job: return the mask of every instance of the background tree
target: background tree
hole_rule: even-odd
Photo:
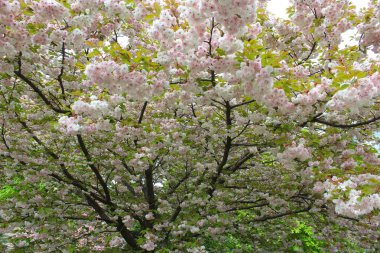
[[[380,86],[379,59],[367,57],[368,51],[380,53],[380,2],[373,1],[358,13],[349,1],[321,1],[295,0],[288,11],[290,20],[274,19],[266,10],[266,1],[244,0],[162,0],[38,0],[0,0],[0,109],[1,141],[0,146],[2,182],[0,216],[3,232],[8,234],[6,249],[37,252],[91,250],[178,252],[220,252],[214,241],[225,241],[246,252],[259,251],[311,250],[346,251],[355,243],[369,252],[379,250],[380,182],[376,132],[378,127]],[[342,33],[354,27],[358,29],[356,46],[341,46]],[[323,236],[326,243],[313,239],[314,233],[302,224],[295,230],[294,218],[316,225],[315,236]],[[297,248],[287,244],[295,238],[299,238]]]

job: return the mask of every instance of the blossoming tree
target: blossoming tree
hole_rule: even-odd
[[[277,240],[290,219],[309,220],[316,223],[329,241],[328,249],[343,249],[336,226],[350,239],[370,251],[379,250],[380,196],[380,159],[376,147],[376,132],[379,125],[380,61],[367,55],[380,52],[380,2],[375,0],[358,12],[348,0],[294,0],[288,11],[290,20],[279,20],[266,11],[266,0],[0,0],[0,187],[10,187],[10,197],[0,200],[0,222],[3,233],[7,232],[8,247],[34,252],[76,252],[81,249],[171,252],[207,252],[206,239],[223,240],[230,234],[238,235],[251,245],[252,251],[264,250],[269,241]],[[357,32],[350,45],[342,44],[342,33],[354,28]]]

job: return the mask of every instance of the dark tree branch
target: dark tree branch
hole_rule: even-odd
[[[105,203],[105,200],[101,197],[99,196],[95,193],[90,191],[85,187],[83,182],[79,181],[79,180],[74,178],[71,173],[70,174],[64,165],[65,164],[60,164],[63,174],[71,181],[67,181],[61,177],[57,174],[53,173],[51,173],[48,175],[54,178],[59,182],[67,184],[70,184],[76,187],[82,191],[87,193],[89,194],[95,199],[103,203]],[[90,188],[92,188],[97,191],[97,189],[95,189],[92,187]]]
[[[234,207],[225,211],[226,212],[231,212],[235,211],[244,210],[252,209],[265,206],[269,205],[269,204],[266,200],[265,202],[254,205],[250,205],[237,207]]]
[[[241,136],[246,130],[251,123],[249,119],[248,121],[243,128],[236,136],[231,139],[234,140]]]
[[[360,219],[350,217],[342,215],[338,215],[339,218],[347,219],[352,221],[359,222],[360,222]]]
[[[289,215],[296,214],[304,212],[308,212],[312,207],[312,205],[310,205],[306,207],[305,208],[294,211],[289,211],[281,213],[280,213],[273,215],[269,215],[257,218],[252,220],[253,221],[265,221],[282,217]]]
[[[242,156],[234,165],[228,167],[229,170],[233,171],[233,172],[238,170],[242,165],[254,156],[254,154],[249,152],[248,152]]]
[[[8,146],[6,139],[5,138],[5,129],[4,125],[5,125],[3,122],[2,127],[1,133],[3,142],[7,150],[10,150],[9,144]]]
[[[174,222],[178,216],[181,210],[182,209],[180,205],[179,204],[170,218],[169,220],[170,222]]]
[[[57,155],[44,144],[34,133],[25,122],[20,119],[19,115],[16,114],[18,120],[23,127],[31,136],[39,145],[43,147],[46,153],[56,160],[60,159],[59,158],[58,155]]]
[[[78,133],[77,138],[78,142],[81,149],[87,161],[89,166],[95,175],[97,179],[102,187],[105,195],[106,201],[106,202],[110,203],[111,202],[111,198],[109,190],[107,184],[101,175],[99,171],[96,167],[92,160],[91,156],[88,151],[83,140],[82,136],[79,134]]]
[[[123,237],[128,244],[134,249],[139,249],[139,247],[135,238],[131,231],[129,230],[128,229],[124,224],[121,217],[119,215],[117,222],[117,229]]]
[[[324,120],[317,117],[314,117],[311,121],[311,122],[315,122],[326,125],[339,128],[352,128],[361,126],[368,125],[377,121],[380,119],[380,116],[376,116],[376,117],[366,121],[354,123],[352,124],[344,124],[329,122]]]
[[[215,99],[211,99],[211,101],[212,101],[224,107],[225,107],[225,104]],[[223,109],[219,107],[217,107],[220,109]]]
[[[244,102],[234,105],[231,106],[231,110],[232,109],[245,105],[250,104],[256,101],[253,99],[245,102]]]
[[[173,223],[176,220],[180,213],[182,209],[180,205],[180,203],[176,208],[173,213],[169,219],[169,222]],[[169,229],[166,233],[164,241],[165,242],[167,243],[169,239],[171,231],[173,230],[169,228]]]
[[[226,139],[224,147],[223,156],[217,167],[217,172],[211,179],[211,187],[208,191],[208,196],[212,197],[214,192],[216,189],[216,183],[224,167],[227,163],[230,152],[232,145],[232,140],[231,136],[228,135]],[[232,124],[231,111],[231,105],[230,107],[229,101],[225,101],[225,115],[226,117],[225,122],[227,130],[231,129]]]
[[[137,195],[136,191],[135,190],[132,186],[131,184],[130,184],[125,180],[121,182],[123,182],[123,183],[128,189],[132,194],[132,195],[136,197]]]
[[[108,224],[112,224],[113,223],[111,219],[108,216],[104,210],[90,195],[86,194],[85,193],[85,197],[88,203],[96,212],[100,217],[103,220]]]
[[[16,71],[14,71],[15,75],[17,76],[26,83],[32,88],[34,92],[36,92],[39,96],[44,102],[47,105],[53,110],[58,113],[70,113],[70,111],[69,110],[65,110],[54,106],[52,103],[43,93],[31,80],[21,73],[21,59],[22,55],[20,52],[18,62],[19,69]]]
[[[309,53],[306,57],[296,64],[298,66],[310,59],[310,58],[314,51],[317,45],[317,42],[314,42],[312,45],[312,46]]]
[[[79,180],[74,177],[67,169],[63,162],[58,165],[61,167],[63,173],[70,181],[71,182],[67,182],[56,174],[55,173],[51,173],[50,175],[59,181],[62,182],[74,185],[75,186],[79,189],[85,192],[89,192],[89,190],[84,186],[85,184]],[[59,156],[46,146],[34,133],[25,122],[21,120],[17,114],[16,113],[19,122],[20,122],[23,127],[32,137],[38,144],[44,148],[45,152],[55,160],[59,161]],[[104,199],[103,199],[92,192],[90,192],[91,195],[98,200],[104,202]],[[93,189],[97,191],[97,190],[92,187]]]
[[[150,210],[155,210],[156,208],[156,202],[155,197],[154,186],[153,171],[154,165],[157,160],[157,157],[153,162],[145,172],[145,183],[146,193],[146,197],[149,207]],[[148,103],[149,102],[145,101],[139,117],[138,124],[142,123],[144,113],[146,109]],[[152,227],[152,226],[151,222],[148,222],[148,226]]]
[[[138,124],[141,124],[143,119],[144,114],[148,103],[146,100],[144,103],[141,111],[140,114],[138,121]]]
[[[107,150],[116,156],[118,156],[119,157],[121,162],[123,166],[131,175],[135,175],[136,174],[133,169],[134,168],[132,168],[126,164],[122,156],[117,153],[114,151],[108,148]]]
[[[96,218],[90,217],[92,218],[86,217],[88,218],[84,217],[68,216],[60,216],[62,217],[58,217],[62,219],[77,220],[82,221],[80,220],[89,221],[97,220],[102,221],[106,221],[104,220],[101,218],[94,217]]]
[[[194,106],[194,104],[191,104],[190,108],[191,106],[192,116],[195,118],[197,118]]]
[[[65,100],[65,91],[62,78],[64,72],[65,56],[66,56],[65,49],[65,42],[63,42],[62,45],[61,53],[62,55],[61,67],[60,72],[57,78],[58,81],[61,89],[61,92]]]
[[[188,179],[191,174],[190,171],[186,173],[185,176],[182,177],[174,186],[170,188],[167,194],[168,196],[172,194],[178,189],[180,185]]]
[[[312,73],[311,73],[308,75],[309,77],[319,73],[322,73],[326,70],[322,69],[320,69],[316,71]]]
[[[154,190],[153,173],[153,166],[148,166],[150,167],[146,170],[145,171],[145,177],[146,197],[149,205],[149,209],[154,210],[156,209],[155,196]]]
[[[213,57],[212,50],[212,41],[214,29],[216,27],[215,22],[215,20],[213,16],[211,20],[210,36],[208,41],[204,41],[208,44],[208,56],[212,58]],[[216,75],[214,70],[210,69],[211,78],[211,82],[214,88],[216,85]]]

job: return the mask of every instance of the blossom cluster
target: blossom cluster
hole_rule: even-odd
[[[301,141],[297,146],[297,143],[293,141],[291,145],[287,146],[283,152],[278,154],[277,156],[280,160],[284,162],[286,161],[298,159],[300,161],[305,161],[310,158],[311,158],[311,154],[308,148],[305,147],[301,139]]]
[[[351,85],[349,88],[341,90],[334,94],[333,98],[327,103],[327,106],[334,110],[340,111],[347,110],[354,114],[358,114],[361,108],[367,106],[373,105],[376,100],[380,95],[380,74],[376,72],[370,76],[365,78],[359,79],[355,85]]]
[[[359,25],[358,28],[359,32],[364,35],[363,36],[362,40],[363,46],[367,47],[371,47],[370,49],[379,54],[380,50],[380,26],[378,21],[380,18],[380,2],[377,1],[370,5],[370,6],[374,13],[371,16],[366,22]],[[366,13],[363,13],[364,17],[362,18],[365,18]]]
[[[318,221],[327,221],[329,216],[335,218],[325,226],[333,246],[342,250],[341,235],[335,232],[337,222],[358,233],[351,236],[363,247],[376,251],[380,246],[368,244],[376,233],[372,228],[379,225],[379,153],[374,146],[378,144],[378,101],[380,94],[379,61],[367,59],[366,50],[378,50],[379,2],[374,1],[361,11],[356,12],[349,0],[294,0],[289,11],[289,20],[279,20],[266,10],[267,0],[72,0],[8,1],[0,0],[0,172],[1,191],[0,218],[6,222],[4,230],[15,235],[7,239],[16,250],[39,252],[63,250],[62,245],[74,245],[78,251],[106,251],[116,247],[126,251],[215,252],[207,242],[210,238],[217,242],[236,234],[259,251],[272,252],[274,248],[267,248],[269,241],[276,241],[293,219],[304,219],[304,212],[311,212]],[[341,46],[342,34],[356,25],[361,35],[352,47]],[[358,220],[357,224],[340,222],[338,216]],[[365,222],[374,225],[370,228],[362,226]]]
[[[378,175],[368,174],[362,174],[358,175],[352,175],[346,180],[334,176],[330,179],[323,182],[319,182],[313,187],[316,192],[324,193],[324,198],[331,200],[335,205],[335,211],[337,214],[353,218],[360,216],[371,214],[375,210],[380,208],[380,194],[376,193],[376,191],[369,193],[371,194],[365,193],[365,189],[375,189],[380,181],[380,177]],[[378,226],[380,221],[379,215],[370,218],[371,222]],[[343,197],[343,192],[346,197]]]
[[[86,115],[90,115],[94,117],[98,117],[104,115],[108,112],[108,103],[104,101],[94,99],[89,103],[79,100],[74,102],[72,106],[73,111],[77,114]]]

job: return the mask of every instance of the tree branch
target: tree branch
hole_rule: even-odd
[[[317,42],[314,42],[312,45],[311,49],[307,57],[306,57],[296,64],[298,66],[310,59],[310,58],[314,51],[317,45]]]
[[[380,115],[369,120],[361,122],[359,122],[351,124],[342,124],[330,122],[324,120],[316,117],[311,120],[311,122],[315,122],[330,126],[340,128],[352,128],[361,126],[368,125],[377,121],[380,119]]]
[[[309,211],[312,207],[312,205],[310,205],[302,209],[294,211],[290,211],[282,213],[277,213],[279,214],[265,216],[254,219],[251,221],[265,221],[278,218],[289,215],[305,212]]]
[[[146,100],[144,103],[141,111],[140,114],[138,121],[138,124],[141,124],[143,119],[144,113],[146,109],[148,103]]]
[[[97,179],[101,185],[105,194],[106,200],[109,204],[111,202],[111,198],[109,190],[107,185],[105,181],[101,175],[99,171],[96,167],[92,161],[91,155],[89,153],[86,147],[82,137],[79,133],[77,136],[78,143],[83,153],[84,154],[89,166],[95,175]]]
[[[216,27],[215,22],[215,20],[213,16],[211,20],[210,36],[208,41],[205,41],[208,45],[209,46],[208,51],[208,56],[212,58],[213,58],[212,51],[212,40],[214,28]],[[214,88],[216,85],[216,76],[215,71],[211,69],[210,72],[211,76],[211,80],[210,80]]]
[[[245,105],[250,104],[256,101],[256,100],[253,99],[251,100],[237,104],[236,105],[232,105],[231,108],[232,109]]]
[[[216,188],[216,183],[222,171],[228,160],[229,155],[231,147],[232,147],[232,139],[230,135],[228,135],[226,139],[224,147],[223,156],[217,167],[217,174],[212,177],[211,180],[211,187],[208,191],[209,196],[212,197],[214,192]],[[231,127],[232,123],[231,112],[231,107],[229,103],[229,101],[224,101],[226,102],[225,106],[226,124],[227,131],[229,131]]]
[[[58,113],[68,113],[72,112],[70,110],[66,110],[59,108],[55,107],[52,103],[43,93],[33,82],[21,73],[21,70],[17,70],[19,71],[14,71],[15,75],[17,76],[31,87],[39,96],[44,102],[47,105],[54,111]]]
[[[62,55],[61,67],[60,72],[57,78],[58,81],[61,89],[61,92],[64,98],[65,98],[65,92],[63,83],[62,78],[64,71],[65,55],[66,54],[65,51],[65,42],[63,42],[62,45],[61,53]]]
[[[146,193],[146,197],[149,205],[149,209],[154,210],[156,209],[155,196],[154,190],[153,173],[153,166],[150,166],[149,169],[145,170],[145,175]]]

